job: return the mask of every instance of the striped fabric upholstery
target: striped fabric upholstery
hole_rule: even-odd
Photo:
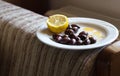
[[[94,67],[94,65],[96,57],[100,51],[101,49],[102,48],[92,50],[82,51],[78,50],[80,51],[65,50],[51,47],[44,44],[39,41],[36,36],[36,30],[38,30],[40,26],[40,22],[41,23],[46,20],[46,17],[42,16],[27,10],[11,4],[3,1],[0,1],[0,76],[89,76],[91,72]]]

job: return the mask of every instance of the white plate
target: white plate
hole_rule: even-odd
[[[101,47],[107,45],[111,43],[118,37],[119,33],[116,27],[113,25],[105,21],[100,20],[96,19],[88,18],[74,17],[76,18],[69,18],[69,23],[72,24],[72,23],[79,24],[84,24],[86,26],[94,27],[101,30],[105,35],[105,38],[101,40],[96,42],[95,44],[85,45],[69,45],[61,44],[56,42],[51,39],[53,33],[50,32],[47,27],[46,21],[42,23],[40,28],[36,33],[39,40],[44,43],[51,46],[64,49],[77,50],[83,50],[96,48]]]

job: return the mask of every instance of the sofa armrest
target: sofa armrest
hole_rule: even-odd
[[[101,52],[98,56],[97,58],[96,65],[96,70],[97,76],[119,76],[120,74],[119,70],[120,72],[120,59],[119,61],[120,57],[120,41],[117,41],[107,47],[102,51]]]
[[[96,58],[98,54],[101,50],[100,48],[94,50],[92,49],[88,51],[76,51],[61,49],[51,47],[44,44],[39,41],[36,36],[36,31],[39,30],[39,29],[44,21],[46,21],[47,18],[46,17],[27,10],[20,7],[17,7],[9,3],[2,1],[0,1],[0,10],[1,8],[0,15],[0,76],[44,76],[88,76],[90,73],[94,64]]]

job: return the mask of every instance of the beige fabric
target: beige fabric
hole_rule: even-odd
[[[5,2],[4,1],[0,1],[0,76],[86,76],[90,75],[94,65],[96,57],[102,48],[100,50],[100,48],[92,50],[80,51],[65,50],[51,47],[44,44],[39,41],[36,36],[36,32],[39,28],[42,22],[46,20],[46,17],[39,15],[30,11],[24,9]]]

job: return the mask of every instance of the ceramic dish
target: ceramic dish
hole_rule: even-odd
[[[118,29],[113,25],[112,24],[105,21],[96,19],[88,18],[75,17],[73,18],[69,18],[69,24],[77,24],[81,26],[79,27],[83,26],[87,26],[95,28],[99,30],[103,33],[105,37],[102,39],[93,44],[87,45],[70,45],[62,44],[58,43],[51,39],[53,34],[54,33],[51,33],[47,27],[47,26],[46,22],[43,22],[40,27],[40,28],[36,33],[37,36],[40,41],[48,45],[59,48],[63,49],[78,50],[83,50],[96,48],[101,47],[107,45],[111,43],[115,40],[116,40],[119,34]]]

